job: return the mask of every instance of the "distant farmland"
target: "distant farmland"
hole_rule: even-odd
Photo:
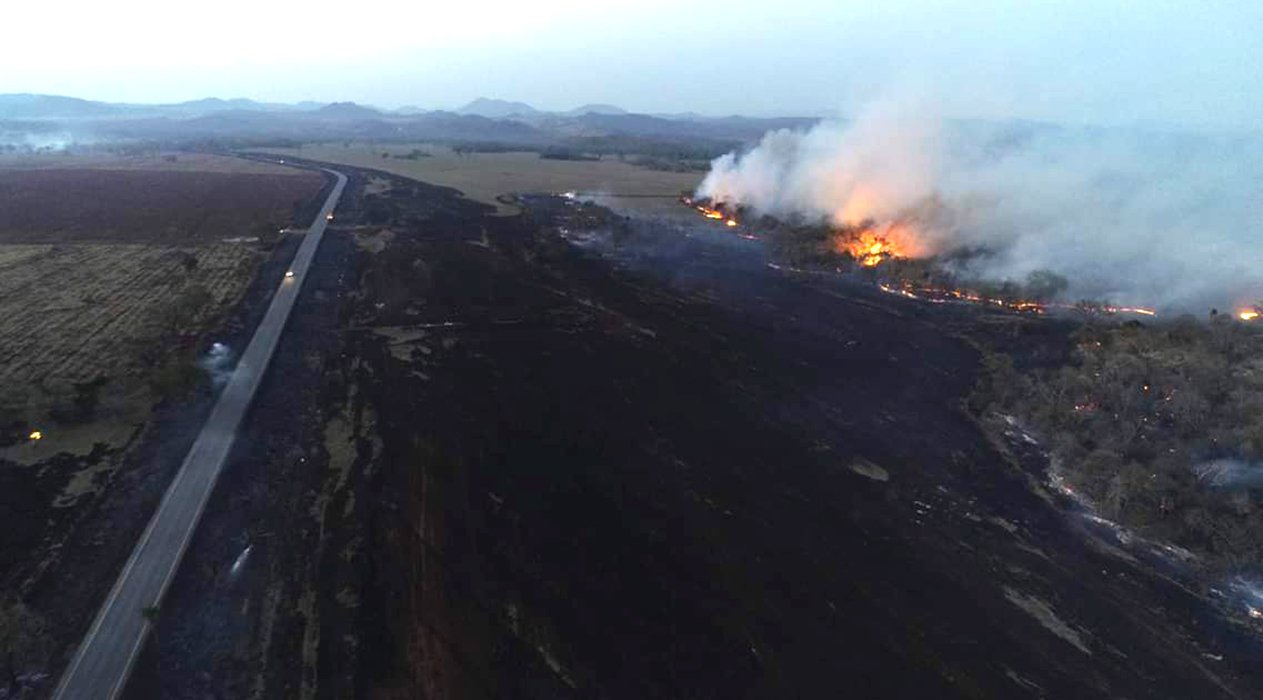
[[[127,169],[75,168],[0,168],[0,243],[87,242],[139,242],[159,244],[205,244],[222,238],[246,235],[251,227],[267,221],[288,223],[297,208],[311,199],[321,186],[321,177],[310,173],[280,174],[269,172],[142,169],[133,165]]]
[[[204,172],[309,177],[303,172],[284,166],[219,155],[186,152],[142,155],[124,155],[108,152],[95,152],[73,153],[56,152],[36,154],[0,154],[0,170],[74,169],[79,170],[136,170],[152,172]]]
[[[666,211],[678,209],[675,199],[681,191],[692,191],[700,182],[702,174],[659,171],[610,158],[588,161],[542,159],[534,152],[473,153],[459,155],[449,148],[423,144],[388,144],[351,143],[310,145],[292,149],[268,149],[269,153],[380,170],[432,184],[458,189],[471,199],[496,206],[504,213],[516,211],[496,198],[508,193],[579,191],[634,196],[625,198],[612,197],[609,203],[617,207]],[[426,155],[403,159],[415,151]]]

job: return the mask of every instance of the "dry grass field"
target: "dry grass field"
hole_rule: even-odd
[[[40,156],[0,161],[0,388],[0,420],[11,426],[15,420],[43,430],[45,440],[0,449],[0,459],[31,463],[60,450],[83,455],[97,442],[120,445],[138,424],[143,424],[162,391],[153,378],[179,361],[189,365],[200,337],[238,302],[268,250],[254,236],[292,223],[296,210],[319,194],[324,179],[312,173],[224,157],[180,154],[174,157]],[[86,383],[96,383],[93,409],[85,412],[76,401]]]
[[[679,209],[676,197],[683,191],[692,191],[700,182],[701,174],[658,171],[608,158],[596,161],[543,160],[534,152],[472,153],[460,156],[447,147],[423,144],[386,144],[352,143],[308,145],[293,149],[269,149],[268,153],[375,169],[433,184],[455,188],[471,199],[496,206],[502,213],[511,213],[517,210],[497,200],[499,194],[576,191],[603,194],[602,204],[640,211],[674,211]],[[392,157],[408,154],[416,149],[430,156],[411,159]]]
[[[197,339],[196,334],[236,304],[264,254],[254,246],[223,243],[183,248],[137,244],[83,244],[64,245],[28,244],[0,245],[0,385],[6,389],[0,400],[0,411],[42,430],[47,439],[39,445],[23,444],[0,451],[0,456],[23,462],[35,461],[55,450],[83,455],[97,442],[115,444],[124,441],[137,424],[144,423],[155,396],[149,381],[171,354],[182,352]],[[54,420],[53,413],[73,405],[76,385],[101,381],[100,403],[85,421]],[[186,313],[177,307],[181,299],[198,300]]]
[[[195,288],[208,291],[207,303],[180,324],[192,327],[232,306],[263,254],[254,246],[224,243],[193,248],[132,244],[0,245],[0,315],[5,333],[0,336],[0,385],[30,384],[41,385],[87,381],[97,376],[120,377],[140,373],[137,348],[163,335],[163,307],[185,290]]]

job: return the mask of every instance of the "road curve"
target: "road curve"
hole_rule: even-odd
[[[284,277],[267,311],[208,418],[61,679],[53,697],[63,699],[115,698],[122,690],[151,623],[144,611],[159,604],[175,573],[225,463],[238,428],[265,373],[327,225],[328,217],[338,202],[348,178],[334,170],[324,170],[338,179],[297,251],[290,268],[294,275]]]

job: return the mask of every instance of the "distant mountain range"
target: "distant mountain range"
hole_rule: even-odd
[[[116,116],[124,112],[126,108],[116,105],[70,97],[32,94],[0,94],[0,118],[14,119],[67,118]]]
[[[217,98],[208,98],[174,104],[132,104],[99,102],[72,97],[36,94],[0,94],[0,119],[67,119],[113,117],[161,114],[176,116],[193,116],[225,111],[299,111],[322,107],[320,103],[301,103],[296,105],[264,103],[242,98],[225,100]]]
[[[374,119],[383,116],[382,112],[376,109],[360,105],[353,102],[334,102],[318,108],[313,112],[322,117],[344,119]]]
[[[496,119],[517,116],[527,116],[537,114],[538,110],[525,103],[480,97],[456,110],[457,114],[473,115]]]
[[[456,110],[457,114],[476,115],[491,118],[531,117],[547,113],[525,103],[480,97]],[[560,114],[571,116],[580,116],[588,114],[621,115],[629,112],[617,106],[606,104],[586,104]]]
[[[770,129],[807,127],[817,120],[804,118],[760,119],[737,117],[711,118],[688,115],[658,116],[632,113],[611,104],[586,104],[564,112],[543,111],[524,103],[481,97],[453,111],[429,110],[415,106],[384,110],[352,102],[279,104],[245,99],[208,98],[172,104],[132,104],[103,102],[63,96],[32,94],[4,94],[0,96],[0,147],[38,147],[44,143],[88,143],[117,140],[178,143],[211,141],[224,142],[295,142],[343,139],[442,141],[531,147],[556,146],[612,152],[642,152],[683,158],[683,154],[715,154],[756,140]]]
[[[382,109],[349,102],[322,103],[309,101],[292,104],[263,102],[244,98],[224,99],[212,97],[178,103],[156,104],[112,103],[65,96],[37,94],[0,94],[0,119],[65,119],[130,117],[145,116],[194,117],[223,112],[322,112],[327,115],[360,118],[369,118],[387,115],[410,116],[438,111],[411,105],[392,110]],[[626,115],[628,111],[615,105],[600,103],[585,104],[565,112],[551,112],[538,109],[527,103],[481,97],[452,111],[456,114],[497,119],[531,119],[543,116]],[[677,115],[661,115],[673,119],[704,119],[697,114],[684,113]]]
[[[594,103],[596,104],[586,104],[571,110],[566,113],[573,116],[580,116],[588,114],[615,115],[629,114],[626,110],[616,106],[608,104]]]

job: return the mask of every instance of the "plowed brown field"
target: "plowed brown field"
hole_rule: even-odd
[[[248,234],[259,224],[269,222],[288,223],[296,210],[316,195],[323,181],[315,174],[278,175],[265,172],[222,172],[78,169],[0,169],[0,243],[89,242],[138,242],[177,245],[201,244]]]

